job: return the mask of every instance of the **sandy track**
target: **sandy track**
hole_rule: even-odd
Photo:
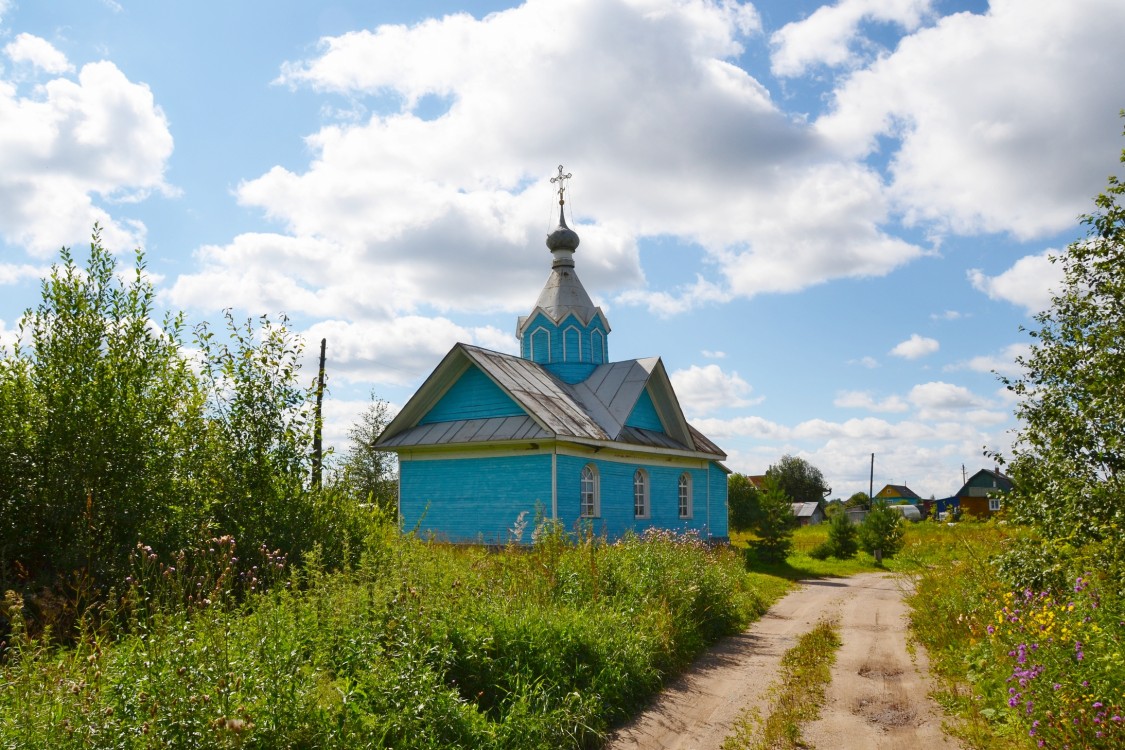
[[[928,687],[906,650],[906,610],[896,579],[883,574],[865,574],[848,578],[807,581],[777,603],[746,632],[723,640],[697,661],[690,670],[667,687],[637,719],[616,731],[607,745],[608,750],[718,750],[744,706],[767,710],[768,689],[776,681],[781,655],[820,620],[836,615],[840,616],[842,643],[820,720],[806,727],[805,738],[814,746],[836,750],[853,748],[908,747],[912,750],[955,747],[941,736],[939,715],[926,696]],[[925,668],[920,654],[919,668]]]

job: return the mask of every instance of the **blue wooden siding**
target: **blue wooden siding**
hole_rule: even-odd
[[[545,453],[525,456],[489,457],[400,462],[401,501],[400,510],[403,517],[403,529],[454,542],[507,543],[510,530],[521,512],[526,512],[527,528],[521,541],[529,544],[538,508],[547,517],[551,512],[551,456]]]
[[[575,529],[580,522],[580,476],[582,468],[588,463],[596,465],[600,479],[600,516],[589,521],[594,532],[615,540],[630,531],[640,534],[649,527],[664,528],[680,531],[695,530],[702,536],[727,537],[725,475],[720,469],[685,468],[681,466],[609,461],[561,455],[557,458],[558,519],[569,530]],[[634,517],[633,475],[638,467],[648,472],[649,486],[650,516],[643,520]],[[679,476],[686,471],[692,478],[694,511],[690,519],[679,518],[678,491]],[[722,497],[715,498],[716,483],[710,475],[716,472],[721,476]],[[707,490],[709,481],[712,486],[710,528],[708,524],[708,503]],[[716,515],[721,515],[721,524],[716,535]]]
[[[471,366],[421,420],[419,424],[467,419],[507,416],[520,416],[525,413],[514,400],[501,389],[478,368]]]
[[[525,325],[521,345],[521,357],[540,363],[574,363],[597,364],[608,362],[607,333],[600,317],[596,315],[589,325],[582,325],[576,316],[570,314],[557,324],[540,311]]]
[[[727,493],[728,485],[728,475],[713,461],[709,466],[707,474],[710,487],[710,495],[709,500],[704,496],[704,501],[709,503],[709,530],[712,538],[723,539],[729,538]]]
[[[627,426],[645,429],[664,433],[664,430],[647,387],[642,392],[626,422]]]

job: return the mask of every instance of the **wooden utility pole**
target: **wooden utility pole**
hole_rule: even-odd
[[[869,503],[873,502],[873,479],[874,463],[875,455],[873,452],[871,455],[871,463],[869,483]]]
[[[321,338],[320,347],[319,364],[317,385],[313,445],[313,454],[312,479],[314,488],[319,490],[322,486],[322,461],[323,457],[322,440],[322,430],[323,420],[322,409],[325,375],[326,349],[326,338]]]

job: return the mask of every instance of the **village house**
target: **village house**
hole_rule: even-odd
[[[652,528],[692,531],[709,540],[727,539],[727,474],[724,451],[687,423],[663,363],[658,357],[610,362],[609,350],[610,325],[602,309],[594,304],[577,276],[574,257],[580,238],[565,222],[565,182],[570,176],[558,168],[559,224],[545,241],[552,257],[548,279],[529,314],[518,319],[519,356],[457,343],[385,429],[375,447],[397,453],[399,460],[399,510],[404,529],[455,542],[504,543],[513,539],[520,519],[531,527],[536,518],[555,519],[570,530],[584,526],[611,539]]]

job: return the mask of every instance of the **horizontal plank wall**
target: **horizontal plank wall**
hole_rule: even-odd
[[[552,461],[549,452],[531,455],[440,459],[420,461],[404,460],[400,462],[401,508],[404,530],[452,542],[499,544],[509,542],[509,532],[522,512],[526,512],[527,527],[522,540],[529,543],[537,511],[550,516],[552,499],[551,468]]]
[[[582,519],[582,523],[589,523],[594,533],[614,540],[631,531],[640,535],[649,527],[664,528],[682,532],[693,529],[706,539],[709,533],[707,513],[708,509],[708,488],[711,471],[700,461],[676,463],[652,461],[641,455],[634,460],[607,460],[602,458],[559,454],[557,461],[558,518],[567,530],[577,529],[580,519],[580,477],[582,469],[588,463],[595,464],[600,482],[600,515],[592,519]],[[639,467],[648,472],[650,516],[644,520],[634,517],[633,490],[633,475]],[[693,513],[689,519],[679,518],[679,476],[686,472],[691,476],[693,488]],[[723,493],[720,501],[723,513],[722,536],[726,537],[725,504],[725,475],[723,475]],[[712,487],[712,521],[714,515],[715,491]]]
[[[713,461],[708,470],[710,496],[708,500],[710,513],[709,530],[712,538],[720,540],[729,538],[727,494],[728,482],[728,474]]]
[[[477,367],[470,367],[419,422],[418,424],[506,416],[521,416],[525,413],[520,406]]]

